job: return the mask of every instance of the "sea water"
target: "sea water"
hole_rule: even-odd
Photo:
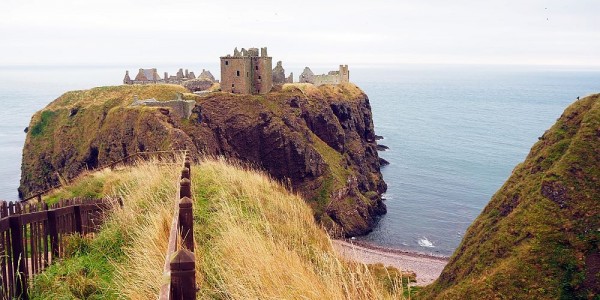
[[[385,195],[388,213],[382,217],[372,233],[358,239],[381,246],[440,255],[449,255],[458,245],[467,228],[510,174],[515,165],[523,160],[534,143],[576,97],[600,91],[600,70],[578,70],[541,67],[419,66],[401,66],[394,68],[350,68],[350,78],[368,94],[373,112],[376,133],[385,137],[379,142],[391,148],[379,155],[391,163],[382,170],[389,191]],[[0,116],[0,199],[17,200],[22,150],[25,139],[24,129],[28,126],[31,116],[65,91],[120,84],[126,67],[0,67],[0,99],[3,105]],[[176,71],[179,66],[166,66],[158,70]],[[129,70],[134,73],[135,67],[129,65]]]
[[[389,188],[385,196],[388,212],[379,222],[371,234],[358,239],[382,246],[445,256],[450,255],[459,244],[467,228],[487,204],[492,196],[508,178],[516,165],[524,160],[530,149],[542,134],[553,125],[565,108],[579,97],[600,92],[600,71],[541,67],[462,67],[450,66],[416,67],[399,70],[378,70],[379,75],[358,74],[354,81],[368,94],[373,111],[376,133],[385,138],[379,142],[391,148],[378,154],[391,163],[381,170]]]

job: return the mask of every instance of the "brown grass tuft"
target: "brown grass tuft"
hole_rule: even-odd
[[[196,240],[200,247],[197,253],[200,257],[197,270],[203,274],[201,298],[264,299],[294,299],[298,298],[313,299],[378,299],[401,298],[402,288],[399,280],[388,286],[373,275],[365,265],[345,262],[334,252],[329,237],[314,221],[311,210],[299,196],[291,194],[280,184],[272,180],[266,175],[250,170],[222,159],[205,161],[193,170],[193,180],[196,198],[195,217],[199,222],[196,228]]]

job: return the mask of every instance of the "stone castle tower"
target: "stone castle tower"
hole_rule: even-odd
[[[243,48],[240,52],[235,47],[233,56],[229,55],[220,57],[221,63],[221,90],[225,92],[244,94],[265,94],[269,92],[273,86],[272,75],[272,57],[268,56],[266,47],[260,49],[260,56],[258,48],[250,48],[247,50]]]
[[[348,65],[340,65],[339,69],[339,73],[340,83],[348,83],[349,81],[349,72]]]

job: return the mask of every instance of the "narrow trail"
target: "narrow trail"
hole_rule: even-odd
[[[331,240],[336,251],[348,259],[368,264],[381,263],[386,266],[392,266],[397,268],[402,271],[412,271],[416,273],[417,277],[417,281],[415,285],[420,286],[428,285],[438,278],[447,263],[447,258],[436,257],[403,252],[387,251],[383,249],[372,247],[368,247],[351,243],[341,240]]]

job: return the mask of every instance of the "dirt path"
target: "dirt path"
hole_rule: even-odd
[[[416,273],[417,277],[417,281],[416,285],[423,286],[431,283],[438,278],[442,270],[447,263],[447,258],[442,258],[429,256],[398,251],[389,250],[365,245],[359,245],[341,240],[332,240],[335,249],[344,257],[367,264],[381,263],[387,266],[392,266],[404,271],[412,271]]]

